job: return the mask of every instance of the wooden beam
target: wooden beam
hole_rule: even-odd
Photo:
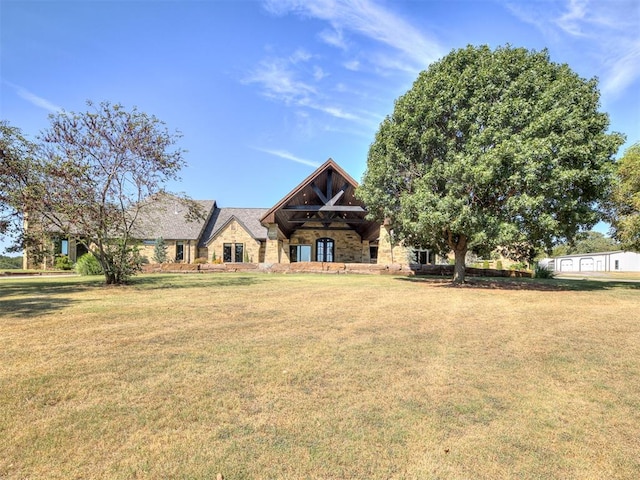
[[[347,187],[348,189],[349,184],[347,181],[338,192],[327,202],[326,201],[326,205],[333,206],[337,203],[337,201],[345,194]]]
[[[316,184],[314,181],[311,185],[314,191],[318,196],[323,204],[325,205],[327,204],[329,200],[328,199]]]
[[[320,211],[327,212],[359,212],[366,213],[366,210],[361,206],[327,205],[297,205],[283,208],[284,211],[312,212],[316,212]]]
[[[360,224],[369,223],[370,221],[360,218],[347,218],[337,217],[329,219],[318,218],[298,219],[294,219],[288,220],[289,223],[302,224],[311,222],[322,223],[326,223],[328,220],[332,223],[343,223]]]
[[[306,227],[302,226],[295,229],[296,230],[321,230],[342,231],[356,231],[360,236],[360,233],[356,230],[352,228],[346,227]]]

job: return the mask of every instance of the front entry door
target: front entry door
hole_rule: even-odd
[[[321,262],[334,262],[334,241],[329,238],[319,238],[316,243],[316,261]]]

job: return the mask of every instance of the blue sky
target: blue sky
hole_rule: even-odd
[[[393,111],[394,100],[409,89],[419,72],[450,51],[470,44],[509,45],[537,50],[548,48],[552,61],[567,64],[583,78],[599,77],[602,109],[610,114],[611,129],[628,135],[623,150],[640,139],[640,0],[552,0],[546,1],[460,0],[388,1],[375,0],[155,1],[58,1],[2,0],[0,4],[0,116],[32,138],[48,124],[48,115],[60,109],[84,112],[86,99],[132,105],[163,120],[171,130],[180,129],[188,166],[182,173],[182,182],[169,187],[198,199],[215,199],[223,207],[271,207],[330,156],[358,181],[365,170],[367,152],[382,119]]]

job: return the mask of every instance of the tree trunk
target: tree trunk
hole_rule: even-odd
[[[454,252],[455,264],[454,269],[453,284],[460,284],[465,282],[465,260],[468,249],[468,240],[466,235],[462,234],[455,234],[447,230],[446,234],[448,245]]]
[[[105,281],[106,285],[113,285],[117,284],[117,279],[115,274],[108,272],[105,271]]]
[[[467,250],[466,243],[464,248],[454,250],[455,261],[453,281],[454,284],[461,284],[465,282],[465,276],[466,272],[465,265],[465,261]]]

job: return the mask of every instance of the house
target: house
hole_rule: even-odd
[[[640,253],[620,251],[564,255],[544,260],[543,265],[547,268],[558,273],[602,272],[640,272]]]
[[[330,158],[260,218],[260,222],[267,230],[264,263],[288,263],[302,261],[358,263],[374,263],[391,259],[390,245],[385,227],[366,219],[367,211],[365,205],[355,197],[356,182]]]
[[[216,207],[199,242],[199,256],[210,261],[219,260],[225,263],[255,262],[259,263],[264,262],[264,254],[267,235],[267,228],[260,223],[260,219],[268,209],[264,208],[220,208]]]
[[[167,246],[167,257],[170,261],[192,263],[199,255],[199,243],[209,223],[214,212],[217,208],[215,200],[197,200],[193,202],[200,208],[202,215],[192,219],[188,206],[172,195],[162,194],[155,196],[149,203],[148,208],[142,209],[131,233],[141,242],[140,249],[141,255],[152,262],[157,239],[162,238]]]
[[[397,264],[403,265],[435,263],[438,259],[434,252],[426,249],[419,250],[405,247],[393,241],[393,232],[389,226],[368,220],[366,206],[354,196],[358,183],[330,158],[271,208],[220,208],[214,200],[195,200],[204,215],[194,219],[190,217],[188,208],[176,198],[166,195],[154,197],[152,208],[142,209],[133,233],[140,243],[141,254],[152,263],[157,239],[161,237],[166,242],[169,261],[185,263],[205,262],[278,264],[282,263],[311,262],[370,263],[386,265]],[[76,260],[74,247],[65,249],[72,261]],[[74,239],[64,239],[71,245],[75,245]]]

